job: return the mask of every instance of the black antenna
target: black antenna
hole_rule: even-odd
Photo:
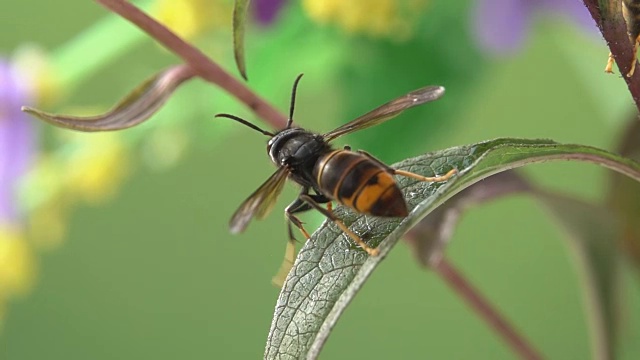
[[[298,75],[294,82],[291,98],[290,107],[289,117],[286,128],[290,128],[293,122],[294,109],[297,89],[298,84],[304,74],[299,74],[301,75]]]
[[[249,122],[248,121],[234,115],[221,113],[222,114],[216,114],[215,117],[219,117],[228,118],[239,122],[265,135],[272,137],[276,135],[272,133],[264,130],[253,124]]]

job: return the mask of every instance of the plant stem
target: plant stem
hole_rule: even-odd
[[[481,295],[445,258],[441,258],[440,261],[432,263],[432,269],[440,275],[450,287],[458,293],[507,343],[522,359],[542,359],[541,355],[516,331],[514,327],[491,306],[488,300]]]
[[[634,60],[633,55],[633,48],[627,32],[627,25],[622,15],[621,4],[621,0],[607,0],[606,9],[601,9],[598,0],[583,0],[585,4],[603,35],[617,64],[619,70],[627,85],[638,110],[640,111],[640,71],[637,71],[630,77],[625,76],[629,71]]]
[[[286,117],[268,103],[253,92],[242,83],[228,73],[221,67],[196,48],[179,37],[163,25],[159,23],[135,6],[127,1],[121,0],[96,0],[102,5],[133,23],[168,49],[184,60],[188,65],[194,69],[199,76],[205,80],[216,84],[233,95],[273,127],[277,129],[284,128],[287,121]]]

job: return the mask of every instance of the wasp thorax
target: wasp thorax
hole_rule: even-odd
[[[294,168],[305,163],[312,162],[313,164],[320,154],[319,151],[329,147],[321,136],[299,128],[290,128],[277,133],[268,143],[267,148],[270,158],[276,165],[281,166],[287,165]]]

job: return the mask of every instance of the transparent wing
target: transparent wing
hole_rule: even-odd
[[[430,86],[416,90],[389,102],[365,114],[338,128],[323,135],[325,141],[330,141],[340,136],[359,130],[381,123],[392,118],[409,108],[436,100],[444,94],[444,87],[438,86]]]
[[[239,233],[245,230],[251,220],[254,216],[260,219],[266,217],[272,208],[277,198],[281,191],[289,173],[287,167],[281,167],[268,179],[252,194],[246,199],[236,211],[230,221],[230,229],[232,233]]]

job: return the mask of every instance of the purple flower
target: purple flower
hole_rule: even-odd
[[[17,203],[17,194],[18,181],[29,169],[34,155],[35,147],[35,136],[33,124],[19,108],[28,103],[31,92],[25,82],[21,80],[19,74],[11,64],[0,58],[0,226],[7,224],[15,224],[20,220],[21,216]]]
[[[257,21],[259,23],[263,25],[268,25],[272,23],[276,18],[279,12],[283,6],[286,0],[253,0],[253,7],[254,17]]]
[[[554,15],[561,15],[569,18],[589,31],[594,32],[596,28],[595,24],[584,4],[579,0],[477,0],[476,7],[473,15],[474,25],[474,34],[482,48],[489,52],[501,54],[514,52],[519,49],[526,38],[531,26],[532,18],[539,13]]]

